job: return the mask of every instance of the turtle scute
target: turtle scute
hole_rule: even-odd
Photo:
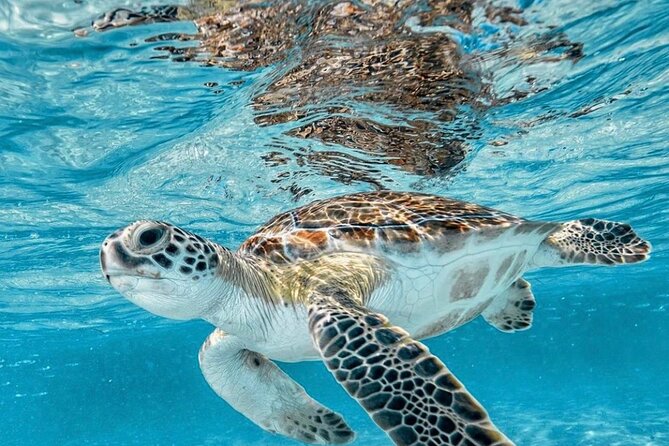
[[[432,195],[404,192],[383,191],[348,195],[318,201],[284,213],[275,217],[262,227],[240,247],[240,251],[281,263],[293,262],[300,259],[312,259],[325,254],[341,251],[413,253],[423,249],[446,250],[456,249],[461,235],[470,231],[496,227],[505,227],[522,223],[523,219],[478,205]]]

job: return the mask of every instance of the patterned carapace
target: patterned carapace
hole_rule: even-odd
[[[355,194],[319,201],[278,215],[261,228],[240,247],[240,252],[251,254],[279,263],[291,262],[300,259],[309,259],[334,251],[357,250],[384,250],[406,252],[417,252],[428,242],[431,249],[449,250],[449,240],[464,232],[493,227],[507,227],[520,224],[525,220],[518,217],[478,205],[447,198],[424,194],[380,191]]]

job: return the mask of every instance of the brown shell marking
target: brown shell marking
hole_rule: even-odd
[[[318,201],[276,216],[240,246],[240,252],[257,256],[279,263],[293,262],[298,259],[311,259],[330,252],[347,251],[373,251],[416,252],[426,246],[443,251],[454,249],[461,234],[474,230],[515,226],[525,221],[517,217],[478,205],[432,195],[403,192],[380,191],[347,195]]]

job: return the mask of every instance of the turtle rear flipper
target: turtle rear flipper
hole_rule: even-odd
[[[345,444],[355,439],[355,434],[347,425],[340,415],[323,406],[311,398],[302,387],[289,377],[270,360],[261,354],[244,349],[243,343],[239,339],[227,335],[217,328],[207,339],[200,350],[199,357],[200,366],[206,380],[215,392],[234,408],[262,428],[270,432],[280,434],[308,444]]]
[[[385,317],[364,307],[343,289],[321,288],[311,294],[309,301],[309,324],[312,338],[326,365],[346,391],[359,402],[378,426],[385,430],[396,445],[511,445],[514,444],[492,424],[486,412],[437,357],[432,355],[424,345],[414,340],[401,328],[391,325]]]
[[[558,224],[556,230],[546,237],[540,246],[533,260],[533,266],[559,266],[573,264],[599,264],[610,265],[641,262],[648,258],[651,250],[650,244],[639,237],[631,227],[626,224],[590,218]]]
[[[520,278],[513,283],[506,291],[495,297],[492,303],[483,311],[482,315],[487,322],[499,330],[505,332],[510,333],[529,329],[531,327],[533,318],[533,310],[536,304],[530,285],[526,280]]]

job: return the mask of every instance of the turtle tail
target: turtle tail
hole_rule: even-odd
[[[534,257],[533,262],[534,266],[558,266],[574,264],[596,264],[611,265],[642,262],[648,259],[651,249],[651,245],[637,235],[633,229],[627,224],[589,218],[564,223],[556,225],[556,230],[549,234],[543,241]]]

